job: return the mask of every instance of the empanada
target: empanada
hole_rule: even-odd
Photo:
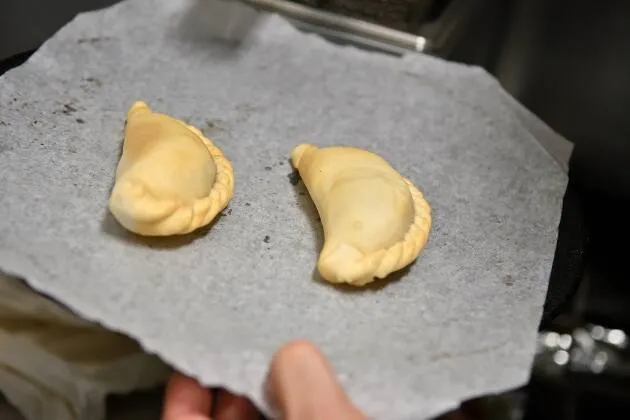
[[[234,187],[234,176],[231,164],[217,147],[196,128],[167,115],[153,112],[146,103],[138,101],[128,110],[122,154],[116,172],[116,180],[109,201],[109,209],[121,225],[132,232],[146,236],[162,236],[186,234],[210,223],[227,205],[232,196]]]
[[[325,242],[317,264],[320,275],[330,283],[347,283],[358,286],[364,285],[404,267],[414,261],[426,244],[431,226],[431,210],[422,193],[378,155],[364,150],[348,147],[333,147],[321,148],[308,144],[302,144],[294,149],[291,156],[292,164],[298,171],[318,211],[323,225]]]

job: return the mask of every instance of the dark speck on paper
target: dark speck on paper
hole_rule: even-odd
[[[55,114],[59,114],[60,113],[66,115],[70,115],[77,111],[77,110],[74,106],[69,103],[67,103],[63,105],[62,109],[54,111],[53,113]]]
[[[506,275],[503,280],[503,283],[507,286],[512,286],[514,283],[513,276],[511,275]]]
[[[222,120],[218,119],[207,119],[205,122],[205,126],[207,130],[214,131],[223,131],[224,129],[224,123]]]
[[[106,41],[110,39],[109,37],[93,37],[89,38],[82,38],[78,39],[77,43],[80,44],[96,44],[102,41]]]
[[[85,122],[86,121],[81,118],[77,118],[76,121],[76,122],[80,124],[84,124]]]
[[[264,243],[269,243],[270,241],[270,236],[268,235],[266,235],[263,240]]]
[[[293,185],[297,185],[299,183],[300,177],[298,172],[296,171],[293,172],[287,175],[291,184]]]
[[[93,84],[97,86],[101,86],[102,84],[102,82],[100,80],[93,77],[88,77],[84,79],[86,81]]]
[[[272,167],[270,166],[266,166],[263,168],[267,171],[271,171],[272,169]]]

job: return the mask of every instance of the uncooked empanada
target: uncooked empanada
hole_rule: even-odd
[[[371,282],[377,278],[383,278],[413,262],[426,244],[431,226],[431,210],[422,193],[378,155],[364,150],[348,147],[335,147],[321,148],[308,144],[301,144],[292,151],[292,164],[298,171],[311,196],[320,216],[323,225],[325,242],[317,263],[320,276],[332,283],[346,283],[361,286]]]
[[[121,225],[132,232],[146,236],[163,236],[185,234],[208,224],[226,207],[233,194],[234,178],[232,166],[220,150],[196,128],[167,115],[153,112],[146,103],[138,101],[128,110],[122,154],[116,172],[116,181],[109,200],[109,209]]]

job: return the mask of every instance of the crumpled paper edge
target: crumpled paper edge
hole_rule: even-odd
[[[271,408],[264,397],[262,390],[252,395],[240,393],[235,387],[226,387],[224,382],[205,383],[192,366],[191,360],[182,359],[163,347],[157,340],[150,339],[151,335],[144,333],[142,324],[126,325],[122,326],[110,321],[111,317],[99,308],[82,302],[73,291],[59,288],[55,282],[41,282],[48,276],[27,256],[8,249],[0,248],[0,266],[7,275],[25,279],[26,283],[35,290],[63,303],[80,318],[102,326],[108,330],[126,335],[135,339],[146,353],[159,357],[175,367],[182,373],[199,381],[210,387],[222,386],[236,394],[245,395],[251,399],[253,403],[267,415],[273,414]],[[261,353],[257,356],[266,366],[270,361],[264,358]],[[234,378],[231,382],[228,378],[225,382],[230,383],[238,383]],[[212,355],[207,355],[207,359],[212,359]]]
[[[277,418],[276,414],[266,398],[264,390],[264,377],[259,378],[254,382],[262,385],[253,391],[241,391],[250,388],[247,383],[241,383],[236,370],[223,376],[221,381],[211,382],[204,380],[195,369],[194,361],[199,355],[194,350],[184,353],[173,351],[160,340],[151,338],[152,334],[146,334],[142,323],[125,323],[113,321],[111,317],[100,308],[85,303],[71,290],[62,290],[56,282],[43,283],[42,279],[49,277],[31,257],[0,247],[0,265],[5,273],[22,278],[34,289],[64,303],[78,316],[90,322],[96,323],[111,331],[124,334],[137,340],[141,348],[147,353],[159,357],[181,373],[197,380],[207,387],[222,387],[236,394],[247,397],[268,417]],[[480,395],[473,391],[462,395],[459,400],[445,399],[432,401],[432,416],[437,416],[458,408],[461,402]],[[530,376],[529,372],[523,372],[520,378],[513,374],[509,380],[501,379],[494,388],[486,391],[483,395],[489,395],[520,387],[528,381]],[[268,366],[271,361],[259,352],[245,348],[238,357],[243,359],[247,358],[248,362],[260,366]],[[221,366],[226,362],[212,354],[204,354],[203,356],[211,370],[213,366]],[[401,420],[418,420],[417,416],[410,414],[409,417],[397,418]],[[203,372],[210,376],[219,377],[210,371]],[[532,343],[535,343],[535,330],[532,334]],[[489,357],[490,352],[482,354],[485,357]]]

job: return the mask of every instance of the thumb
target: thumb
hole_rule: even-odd
[[[331,366],[323,354],[312,344],[307,341],[298,340],[289,343],[278,350],[273,357],[267,383],[270,402],[280,413],[283,420],[365,420],[365,418],[349,399],[336,378]]]

